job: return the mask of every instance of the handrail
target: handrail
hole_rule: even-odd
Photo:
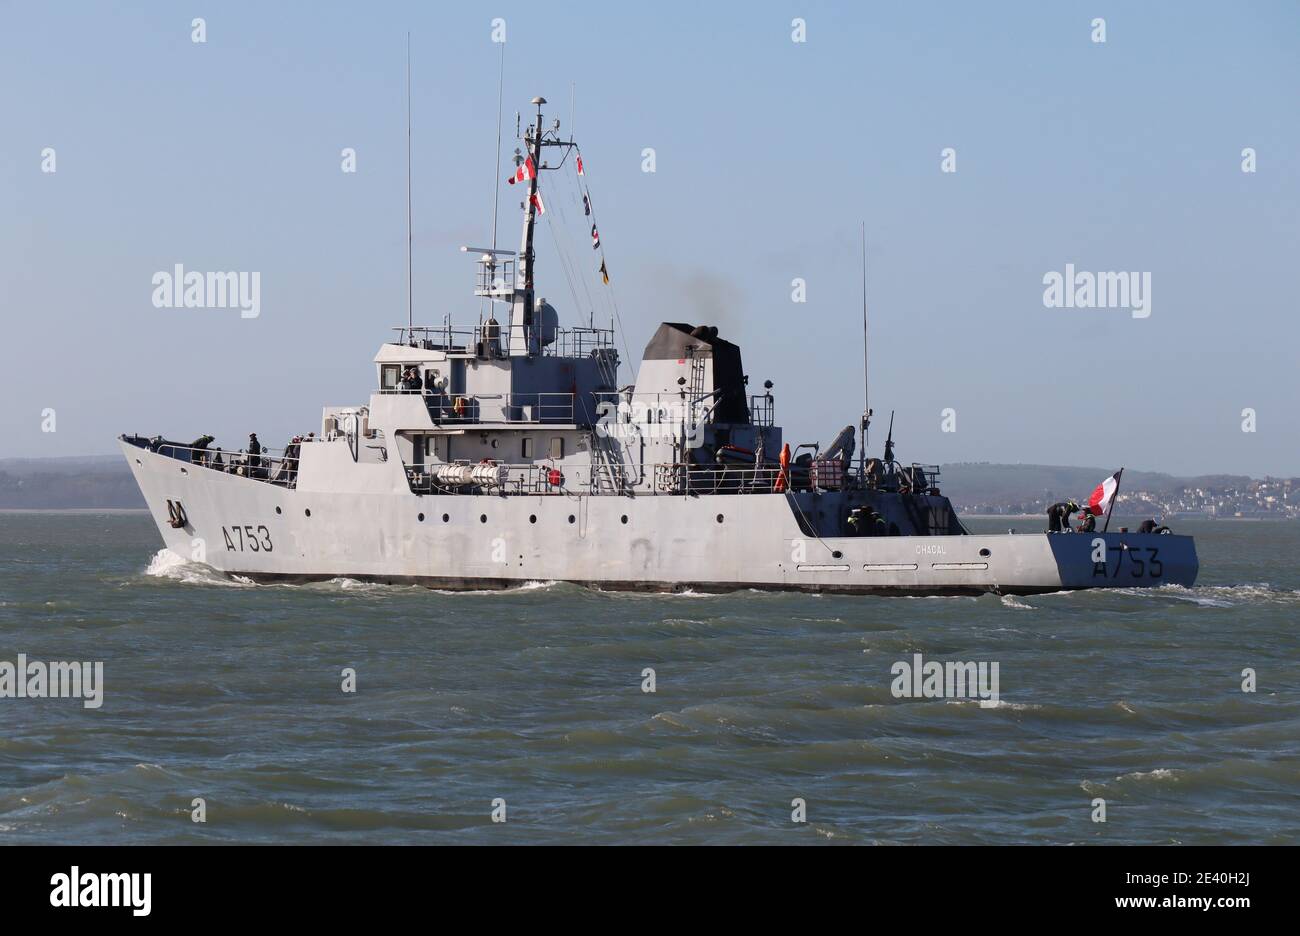
[[[437,390],[398,387],[377,389],[379,395],[405,395],[422,397],[434,423],[494,424],[594,424],[601,415],[600,404],[617,402],[618,394],[613,391],[592,391],[582,394],[566,392],[459,394]]]
[[[282,449],[264,448],[256,455],[242,451],[236,452],[219,448],[180,445],[160,438],[150,439],[123,436],[124,440],[150,451],[188,464],[259,481],[295,487],[300,456],[289,452],[297,450],[297,446],[319,440],[307,439]]]
[[[756,465],[719,463],[704,465],[681,463],[660,463],[653,465],[652,490],[655,494],[709,493],[714,494],[773,493],[782,470],[779,465],[771,464]]]
[[[551,484],[552,465],[533,463],[515,464],[492,461],[492,466],[506,469],[508,476],[504,484],[491,486],[490,491],[499,494],[572,494],[585,489],[581,473],[571,468],[567,475],[561,473],[559,484]],[[478,463],[468,460],[456,460],[455,462],[421,466],[405,465],[405,472],[412,492],[420,494],[449,494],[472,493],[480,488],[475,483],[447,484],[439,481],[429,467],[473,467]]]
[[[440,326],[394,326],[391,330],[397,332],[396,344],[409,346],[421,350],[458,351],[463,352],[488,347],[496,354],[505,355],[504,343],[510,334],[510,323],[484,324],[468,327],[453,327],[449,321]],[[581,358],[589,356],[596,351],[615,347],[614,329],[582,326],[557,327],[545,329],[545,334],[550,340],[542,344],[540,353],[544,356]]]

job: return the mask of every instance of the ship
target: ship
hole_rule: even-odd
[[[119,443],[168,550],[231,577],[264,584],[346,579],[459,590],[518,587],[531,582],[565,582],[609,590],[721,592],[747,589],[873,595],[1034,594],[1078,589],[1192,586],[1199,570],[1194,540],[1165,530],[973,534],[942,491],[939,466],[896,460],[892,424],[880,457],[867,457],[872,411],[868,406],[827,445],[786,439],[776,419],[773,383],[751,386],[739,346],[706,322],[662,322],[644,347],[632,384],[621,387],[615,325],[567,324],[536,288],[535,227],[544,207],[538,182],[545,171],[575,170],[586,211],[591,209],[577,142],[543,121],[544,98],[535,98],[536,119],[527,123],[510,180],[526,192],[519,251],[491,248],[461,248],[477,260],[474,293],[482,305],[477,322],[416,326],[411,314],[373,358],[374,384],[366,403],[324,407],[319,427],[278,448],[217,448],[209,436],[185,444],[157,436],[121,435]],[[608,282],[602,251],[599,278]]]

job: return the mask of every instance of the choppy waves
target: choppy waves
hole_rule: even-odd
[[[701,595],[606,592],[556,582],[531,582],[509,590],[443,591],[342,578],[305,585],[250,586],[163,550],[156,554],[157,532],[144,517],[47,519],[7,547],[0,532],[0,630],[12,654],[105,661],[105,705],[92,713],[71,700],[12,701],[0,743],[0,829],[8,842],[789,842],[1075,842],[1300,842],[1300,649],[1295,625],[1300,581],[1277,557],[1300,552],[1300,532],[1276,528],[1269,548],[1232,543],[1233,569],[1202,560],[1213,584],[1184,588],[903,600],[751,591]],[[918,652],[928,660],[998,662],[998,704],[971,698],[895,698],[892,665]],[[1087,820],[1093,796],[1106,798],[1111,817],[1103,830]],[[29,547],[61,524],[69,533],[42,555]],[[791,799],[807,800],[808,825],[792,826]],[[190,822],[195,797],[207,801],[208,823]],[[508,802],[509,823],[491,822],[491,803]],[[355,671],[356,693],[341,689],[343,669]],[[1259,691],[1243,692],[1245,669],[1253,671]]]

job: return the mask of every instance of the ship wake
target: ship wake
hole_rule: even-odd
[[[166,548],[162,548],[153,556],[144,574],[150,577],[167,579],[185,584],[198,585],[249,587],[254,584],[251,580],[237,575],[228,576],[205,565],[188,560]]]

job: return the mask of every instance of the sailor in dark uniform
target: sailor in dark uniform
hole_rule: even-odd
[[[850,511],[847,521],[850,535],[857,536],[869,536],[875,534],[875,512],[870,506],[862,505]]]
[[[248,477],[258,477],[262,462],[260,456],[262,448],[258,439],[255,433],[250,433],[246,459],[247,473]]]
[[[214,441],[214,436],[208,434],[204,434],[198,438],[191,444],[192,454],[192,459],[196,464],[203,465],[208,464],[209,455],[207,450],[209,445]]]
[[[1047,513],[1049,521],[1049,532],[1073,532],[1069,524],[1069,518],[1070,514],[1080,509],[1078,504],[1071,499],[1065,502],[1059,502],[1049,507]]]

